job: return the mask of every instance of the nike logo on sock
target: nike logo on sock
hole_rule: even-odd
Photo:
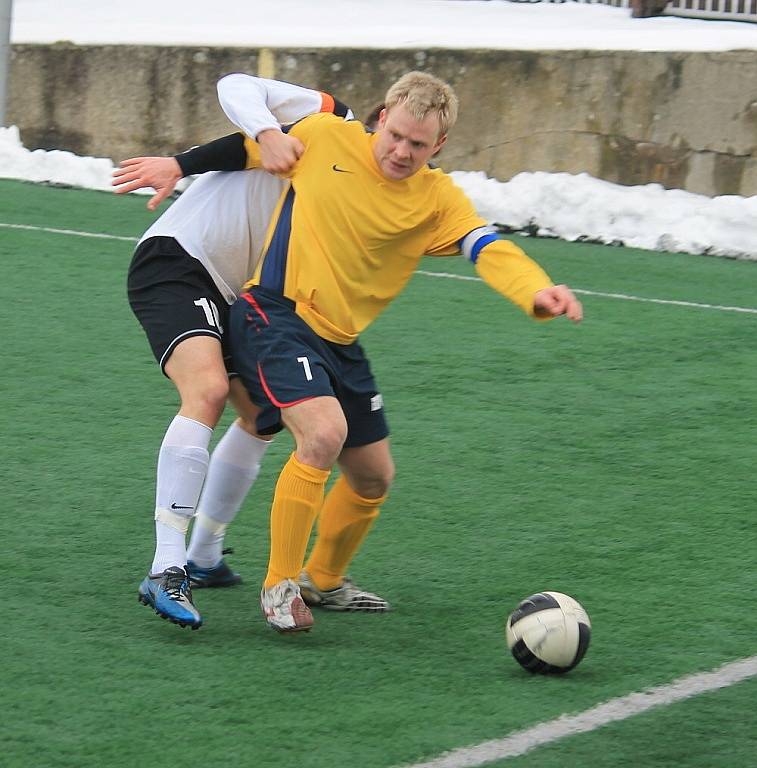
[[[195,507],[189,506],[184,506],[175,504],[177,503],[172,503],[171,505],[171,509],[175,510],[184,509],[192,509]]]

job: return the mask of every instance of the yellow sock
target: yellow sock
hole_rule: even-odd
[[[269,564],[264,586],[268,588],[285,579],[296,579],[302,569],[306,549],[314,522],[323,503],[325,486],[330,472],[300,463],[293,452],[277,480],[271,511],[271,546]]]
[[[350,563],[379,514],[381,504],[385,501],[386,496],[375,499],[368,499],[356,494],[344,477],[340,476],[327,495],[318,522],[318,533],[315,544],[305,568],[317,587],[322,590],[333,589],[341,584],[345,573]]]

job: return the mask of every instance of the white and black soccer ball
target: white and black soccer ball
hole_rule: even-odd
[[[588,614],[576,600],[569,596],[558,592],[546,591],[526,597],[509,616],[506,625],[506,636],[507,644],[517,662],[529,672],[545,674],[560,674],[573,669],[583,658],[588,648],[591,635],[591,624]]]

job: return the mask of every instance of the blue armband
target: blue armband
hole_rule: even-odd
[[[485,226],[473,230],[460,240],[460,249],[464,256],[475,264],[477,261],[479,253],[483,247],[499,238],[496,231],[493,227]]]

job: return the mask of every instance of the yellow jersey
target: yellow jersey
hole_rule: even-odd
[[[423,255],[453,255],[465,250],[488,283],[533,315],[533,293],[552,284],[549,279],[516,245],[496,238],[459,187],[442,170],[425,167],[405,180],[391,180],[382,175],[373,155],[374,139],[357,120],[348,122],[328,113],[307,117],[291,127],[289,133],[302,141],[306,150],[291,173],[289,186],[281,196],[268,230],[263,258],[247,287],[258,285],[281,294],[295,302],[297,313],[320,337],[339,344],[350,344],[404,288]],[[250,139],[246,140],[248,168],[260,167],[258,146]]]

